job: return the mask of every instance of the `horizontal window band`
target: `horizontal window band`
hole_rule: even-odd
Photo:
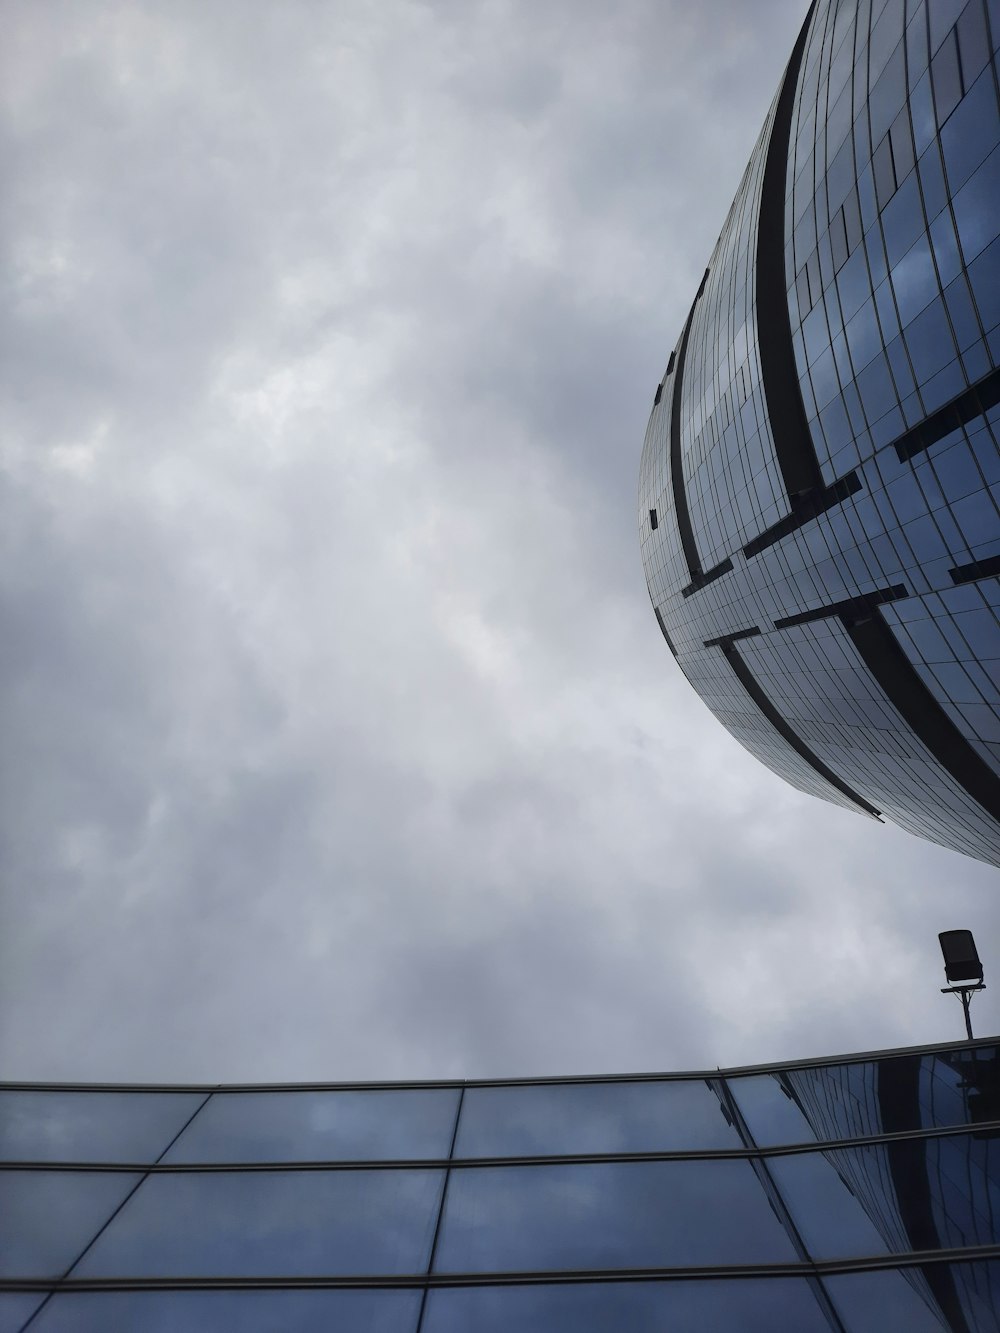
[[[755,678],[735,647],[731,645],[724,646],[722,650],[745,690],[774,729],[796,753],[800,755],[819,776],[849,799],[855,805],[873,818],[880,819],[880,813],[827,766],[798,735],[775,706]]]
[[[830,1140],[815,1140],[798,1143],[722,1149],[699,1149],[605,1153],[549,1154],[531,1156],[243,1162],[170,1162],[136,1163],[108,1162],[0,1161],[0,1170],[37,1173],[112,1173],[164,1175],[191,1174],[254,1174],[284,1172],[305,1173],[331,1171],[486,1169],[502,1167],[533,1167],[563,1165],[651,1163],[677,1161],[751,1161],[894,1144],[958,1138],[1000,1138],[1000,1119],[978,1123],[927,1127]]]
[[[877,683],[919,740],[956,782],[995,820],[1000,821],[1000,779],[962,733],[926,685],[900,645],[892,630],[880,616],[848,625],[848,632],[856,649]]]
[[[691,582],[681,590],[681,595],[686,598],[708,585],[732,570],[733,566],[731,559],[728,558],[706,572],[693,573]]]
[[[975,561],[949,569],[949,574],[954,584],[960,585],[976,581],[983,578],[1000,576],[1000,554],[979,561]]]
[[[826,488],[805,492],[791,498],[792,513],[783,518],[742,547],[744,556],[749,559],[775,544],[817,517],[840,504],[846,499],[862,490],[864,486],[855,471],[851,471]]]
[[[799,1263],[765,1263],[754,1265],[723,1265],[675,1267],[519,1271],[411,1274],[407,1275],[207,1277],[132,1277],[126,1278],[0,1279],[0,1291],[52,1293],[135,1291],[290,1290],[315,1289],[430,1289],[460,1287],[553,1285],[663,1281],[684,1281],[823,1276],[902,1269],[953,1263],[975,1263],[1000,1259],[1000,1244],[988,1244],[960,1248],[914,1251]]]
[[[895,1057],[912,1058],[949,1052],[973,1051],[997,1046],[1000,1039],[995,1035],[983,1038],[842,1054],[794,1061],[774,1062],[718,1069],[669,1072],[640,1072],[604,1075],[577,1075],[471,1079],[427,1080],[207,1084],[195,1083],[97,1083],[0,1080],[0,1091],[169,1093],[186,1092],[241,1094],[314,1091],[331,1092],[348,1091],[423,1090],[474,1088],[519,1087],[719,1080],[752,1074],[789,1072],[879,1061]]]
[[[761,632],[760,627],[752,627],[703,641],[705,647],[722,647],[740,640],[758,636]]]
[[[882,604],[906,598],[910,595],[905,585],[894,585],[888,588],[879,589],[869,593],[779,619],[774,622],[775,629],[781,629],[838,616],[847,625],[870,618],[876,607]]]
[[[958,395],[923,421],[892,442],[900,461],[907,461],[928,448],[951,432],[983,415],[990,409],[1000,404],[1000,367]]]

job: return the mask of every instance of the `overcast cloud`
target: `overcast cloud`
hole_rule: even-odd
[[[527,0],[90,3],[28,0],[3,6],[3,210],[3,874],[0,1054],[5,1078],[250,1080],[473,1076],[705,1067],[961,1037],[961,1008],[942,995],[937,930],[972,926],[992,975],[1000,965],[994,871],[794,792],[737,747],[687,686],[656,630],[641,571],[635,521],[636,470],[651,399],[799,29],[805,0],[734,2]],[[980,1034],[998,1029],[996,990],[972,1009]]]

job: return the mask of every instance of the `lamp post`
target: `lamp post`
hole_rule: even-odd
[[[961,998],[968,1039],[973,1040],[973,1035],[969,1011],[972,994],[985,988],[983,968],[971,931],[959,929],[939,933],[939,940],[945,964],[946,979],[950,982],[959,983],[942,989],[942,993],[958,994]]]

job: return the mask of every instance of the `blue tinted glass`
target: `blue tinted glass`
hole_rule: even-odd
[[[421,1333],[550,1333],[708,1333],[773,1333],[780,1329],[803,1333],[828,1333],[829,1327],[806,1281],[797,1279],[739,1280],[555,1285],[441,1289],[430,1291]]]
[[[205,1094],[0,1090],[0,1160],[13,1161],[102,1162],[154,1163],[205,1099]]]
[[[811,1256],[817,1259],[878,1255],[888,1252],[885,1238],[866,1214],[861,1201],[867,1195],[858,1191],[858,1177],[871,1186],[866,1193],[873,1194],[881,1204],[889,1205],[882,1184],[886,1174],[883,1149],[871,1146],[828,1154],[799,1154],[768,1159],[768,1169],[783,1198]]]
[[[996,1287],[1000,1264],[956,1264],[898,1270],[840,1275],[824,1279],[824,1284],[849,1333],[883,1333],[891,1329],[905,1329],[907,1333],[937,1333],[963,1326],[971,1330],[986,1330],[998,1326],[997,1316],[1000,1311],[1000,1291]],[[957,1306],[965,1325],[952,1322],[949,1312],[956,1313]]]
[[[426,1269],[444,1172],[429,1170],[358,1170],[351,1171],[241,1172],[159,1174],[148,1178],[74,1271],[74,1276],[147,1275],[232,1276],[384,1274],[420,1273]]]
[[[972,1050],[963,1049],[849,1064],[824,1066],[728,1079],[728,1085],[758,1146],[827,1141],[923,1128],[957,1126],[1000,1117],[1000,1107],[991,1115],[983,1108],[994,1105],[998,1080],[998,1047],[984,1047]],[[925,651],[948,658],[953,655],[932,621],[925,618],[908,622],[907,631]],[[988,612],[976,611],[968,615],[990,617]]]
[[[956,223],[966,262],[971,262],[1000,232],[1000,149],[996,149],[955,196],[953,202]]]
[[[133,1173],[64,1172],[44,1171],[0,1171],[0,1277],[42,1277],[63,1276],[141,1177]]]
[[[165,1157],[168,1162],[312,1161],[447,1158],[459,1099],[458,1089],[216,1093]]]
[[[724,1117],[718,1097],[704,1080],[517,1086],[467,1089],[455,1149],[455,1157],[516,1156],[654,1151],[741,1146],[739,1138]]]
[[[0,1333],[19,1333],[30,1316],[44,1300],[44,1294],[36,1293],[2,1292],[0,1296]]]
[[[744,1160],[580,1164],[452,1169],[434,1268],[443,1272],[504,1270],[508,1271],[757,1262],[792,1260],[795,1252],[773,1213],[751,1166]]]
[[[942,131],[941,139],[951,192],[957,192],[996,145],[1000,130],[995,87],[991,70],[978,77],[975,85],[961,103]]]
[[[225,1329],[240,1333],[360,1333],[416,1333],[421,1297],[420,1290],[380,1291],[350,1290],[264,1291],[200,1291],[88,1293],[55,1295],[31,1328],[31,1333],[137,1333],[220,1333]]]

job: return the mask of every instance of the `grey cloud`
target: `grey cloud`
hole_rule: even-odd
[[[257,1079],[472,1075],[711,1065],[960,1035],[960,1020],[937,994],[936,930],[957,924],[997,933],[989,871],[798,795],[756,764],[716,725],[680,677],[650,615],[634,537],[635,471],[650,401],[802,18],[800,4],[669,6],[634,1],[612,12],[599,5],[123,5],[19,7],[4,78],[9,369],[3,414],[5,536],[3,690],[5,735],[0,1053],[8,1077]]]

